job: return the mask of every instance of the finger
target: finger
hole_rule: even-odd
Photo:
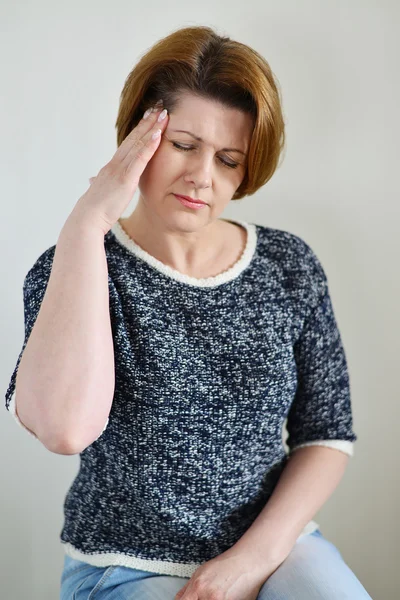
[[[168,119],[168,115],[166,114],[164,119],[160,122],[156,119],[151,130],[141,139],[139,143],[133,146],[126,156],[122,163],[125,171],[135,172],[135,175],[139,177],[159,146],[162,135],[167,125]],[[158,136],[154,138],[153,136],[158,131],[160,132]]]
[[[140,143],[146,134],[154,128],[158,118],[164,108],[153,109],[147,119],[142,118],[139,122],[126,137],[120,145],[115,154],[116,159],[122,162],[133,147],[142,145]]]

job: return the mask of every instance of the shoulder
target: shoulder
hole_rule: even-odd
[[[315,295],[320,296],[327,288],[327,277],[322,264],[316,252],[307,241],[300,236],[288,231],[261,225],[257,225],[259,232],[260,255],[265,262],[268,270],[272,269],[274,275],[282,280],[287,286],[299,287],[305,290],[310,289]]]
[[[260,244],[264,254],[271,259],[281,263],[289,268],[315,268],[320,271],[322,266],[315,252],[307,242],[299,236],[293,233],[288,231],[261,225],[257,225],[260,237]]]

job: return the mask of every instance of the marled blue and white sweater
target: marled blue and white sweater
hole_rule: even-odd
[[[345,354],[331,303],[326,276],[316,255],[302,238],[282,230],[230,219],[247,230],[247,243],[239,260],[228,271],[202,280],[184,275],[154,258],[129,238],[118,221],[105,236],[111,320],[115,355],[115,392],[109,417],[101,436],[80,454],[80,469],[63,502],[65,521],[59,537],[68,555],[96,566],[120,565],[165,574],[190,577],[200,564],[227,550],[243,535],[266,504],[286,464],[290,452],[299,447],[312,444],[330,446],[351,455],[357,437],[353,431],[349,379]],[[6,405],[21,426],[15,407],[15,380],[19,362],[38,313],[50,274],[55,246],[50,247],[37,260],[23,281],[25,340],[6,394]],[[301,534],[311,533],[319,525],[311,520]]]

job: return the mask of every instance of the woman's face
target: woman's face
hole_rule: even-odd
[[[192,94],[185,93],[180,99],[180,104],[169,116],[169,121],[158,148],[142,174],[139,183],[140,197],[139,202],[143,203],[143,208],[156,212],[158,216],[172,228],[180,226],[192,230],[204,226],[218,218],[232,198],[243,179],[246,171],[246,155],[249,147],[253,125],[252,117],[236,109],[228,108],[212,100],[200,98]],[[208,205],[198,210],[186,207],[177,200],[173,193],[203,200]],[[203,140],[196,140],[191,134],[176,130],[186,130]]]

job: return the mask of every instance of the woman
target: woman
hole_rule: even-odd
[[[284,124],[278,90],[268,63],[251,48],[221,36],[208,27],[188,27],[170,34],[144,55],[125,81],[117,120],[118,148],[113,158],[99,172],[66,221],[57,242],[40,256],[24,280],[25,340],[7,392],[7,407],[21,424],[53,453],[80,454],[80,470],[65,499],[62,541],[66,553],[60,593],[61,600],[75,598],[203,600],[214,598],[237,600],[308,599],[371,598],[333,545],[311,519],[332,493],[343,474],[357,437],[353,430],[347,364],[322,265],[307,243],[292,233],[242,221],[218,218],[229,202],[252,194],[273,177],[284,145]],[[138,206],[128,218],[120,219],[139,186]],[[287,419],[288,454],[283,446],[282,429]]]

